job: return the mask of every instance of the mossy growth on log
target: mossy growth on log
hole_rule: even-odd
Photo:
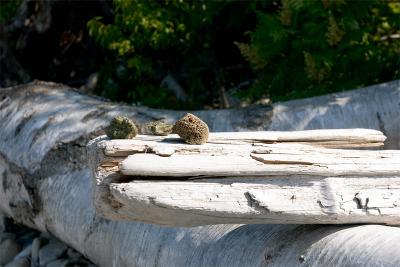
[[[138,129],[134,122],[128,118],[126,117],[121,116],[117,116],[111,121],[110,125],[105,128],[106,135],[111,139],[131,139],[135,137],[138,133]]]
[[[173,125],[166,123],[162,121],[152,121],[154,122],[150,122],[145,125],[151,134],[161,136],[167,136],[167,135],[172,133]]]

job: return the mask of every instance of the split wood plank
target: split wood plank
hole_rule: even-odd
[[[386,139],[382,132],[376,130],[366,129],[327,129],[325,130],[314,130],[294,131],[290,132],[286,131],[270,131],[248,132],[230,132],[210,133],[208,143],[200,146],[196,146],[184,144],[178,135],[173,134],[166,137],[162,136],[140,135],[131,140],[123,139],[111,140],[103,145],[104,154],[108,156],[124,156],[148,150],[150,146],[165,144],[172,148],[184,150],[191,150],[206,151],[212,149],[216,149],[223,147],[227,144],[237,144],[235,145],[283,143],[309,144],[337,148],[343,148],[380,147]]]
[[[380,223],[400,225],[400,178],[382,177],[378,179],[367,177],[349,177],[345,179],[336,177],[318,178],[303,176],[289,177],[281,176],[279,177],[257,177],[216,179],[206,179],[195,181],[133,181],[129,183],[110,183],[110,198],[120,204],[117,213],[131,219],[156,224],[175,226],[194,226],[210,224],[241,223],[317,224]]]
[[[189,145],[184,143],[175,135],[164,137],[142,135],[132,140],[110,140],[98,138],[95,153],[91,157],[96,180],[94,202],[97,212],[106,218],[116,220],[138,221],[169,226],[194,226],[210,224],[258,223],[311,224],[378,223],[398,225],[400,221],[400,150],[355,150],[359,145],[374,144],[384,140],[383,134],[375,130],[347,129],[336,132],[339,137],[332,136],[331,130],[312,131],[313,137],[307,140],[305,132],[299,133],[274,132],[250,133],[212,133],[209,142],[203,145]],[[326,148],[320,144],[339,142],[341,147],[349,146],[353,149]],[[371,134],[367,141],[354,136],[363,133]],[[350,139],[348,133],[354,133]]]
[[[119,164],[119,170],[123,175],[146,176],[176,177],[207,176],[217,176],[215,177],[227,176],[231,177],[238,176],[261,176],[284,175],[308,175],[331,176],[383,176],[387,175],[400,176],[400,150],[396,153],[392,151],[395,156],[390,158],[370,157],[328,157],[322,152],[326,149],[320,149],[319,154],[305,153],[301,155],[280,154],[279,148],[270,154],[226,155],[217,156],[209,155],[173,155],[169,157],[165,157],[153,154],[135,154],[129,156]]]

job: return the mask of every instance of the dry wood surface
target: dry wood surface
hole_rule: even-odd
[[[189,145],[184,143],[175,135],[164,137],[143,135],[131,140],[109,140],[105,137],[99,137],[91,143],[92,166],[94,171],[96,187],[94,199],[98,212],[107,218],[117,220],[137,220],[150,223],[174,226],[188,226],[229,223],[283,223],[287,224],[310,223],[376,223],[399,224],[400,215],[400,150],[361,150],[355,148],[374,146],[385,141],[385,137],[380,131],[364,129],[332,129],[288,132],[235,132],[211,133],[208,144],[202,145]],[[333,140],[338,147],[348,148],[331,149]]]

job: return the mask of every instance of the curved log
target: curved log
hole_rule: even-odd
[[[268,264],[272,266],[332,266],[339,265],[400,266],[400,229],[395,227],[372,225],[359,226],[243,225],[219,225],[189,228],[167,228],[146,224],[109,221],[96,216],[91,200],[92,176],[86,160],[86,144],[88,140],[100,134],[103,127],[117,114],[127,114],[139,122],[162,117],[171,122],[185,112],[157,110],[105,102],[100,99],[83,95],[76,91],[61,85],[49,83],[36,83],[0,90],[0,212],[36,229],[49,232],[78,250],[99,266],[264,266]],[[349,128],[354,127],[378,129],[390,138],[386,145],[394,149],[399,148],[399,111],[400,93],[399,80],[386,84],[339,94],[266,106],[258,106],[237,110],[202,111],[195,113],[206,121],[214,131],[311,129],[316,128]]]

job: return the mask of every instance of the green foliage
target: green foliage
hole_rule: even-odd
[[[243,55],[257,73],[259,78],[249,90],[241,92],[241,96],[256,99],[267,93],[275,100],[282,100],[320,94],[358,87],[399,78],[400,60],[400,3],[377,0],[363,1],[328,0],[319,1],[305,0],[283,0],[278,11],[270,12],[263,12],[257,11],[258,24],[254,31],[249,33],[250,43],[236,43]]]
[[[207,1],[196,1],[190,2],[174,0],[156,1],[115,0],[115,17],[113,22],[108,24],[103,22],[101,17],[94,18],[88,22],[89,33],[105,48],[118,54],[119,61],[109,64],[102,69],[103,87],[99,89],[104,91],[106,96],[115,99],[124,94],[126,99],[157,107],[179,107],[181,103],[167,90],[160,90],[160,82],[167,74],[171,72],[179,76],[183,69],[188,72],[186,76],[191,76],[195,70],[211,63],[202,61],[209,57],[212,35],[208,33],[213,20],[218,13],[227,4]],[[206,84],[201,84],[200,88],[204,91]],[[193,100],[194,94],[190,94]],[[188,86],[192,87],[191,81]]]
[[[111,52],[101,68],[99,93],[114,100],[140,103],[148,106],[166,108],[200,108],[213,105],[221,88],[227,89],[254,81],[251,85],[238,90],[238,95],[254,101],[269,94],[273,101],[304,97],[359,87],[399,78],[400,56],[400,3],[381,0],[357,1],[334,0],[228,1],[214,1],[200,0],[194,1],[172,0],[147,1],[135,0],[114,0],[114,17],[111,21],[97,16],[88,22],[89,33],[100,45]],[[161,89],[161,81],[170,73],[190,97],[186,103],[180,102],[169,90]]]
[[[0,23],[6,22],[12,18],[16,13],[20,4],[21,1],[19,0],[9,0],[7,1],[1,0],[0,5]]]
[[[197,1],[192,3],[180,1],[133,1],[114,0],[116,13],[114,24],[106,25],[100,22],[101,18],[95,18],[88,23],[90,34],[94,36],[101,44],[111,50],[117,51],[122,56],[129,55],[133,55],[135,51],[141,51],[146,48],[159,49],[168,48],[182,43],[186,49],[196,38],[195,31],[204,26],[210,23],[218,5],[204,1]],[[209,45],[209,40],[203,40],[205,46]]]

